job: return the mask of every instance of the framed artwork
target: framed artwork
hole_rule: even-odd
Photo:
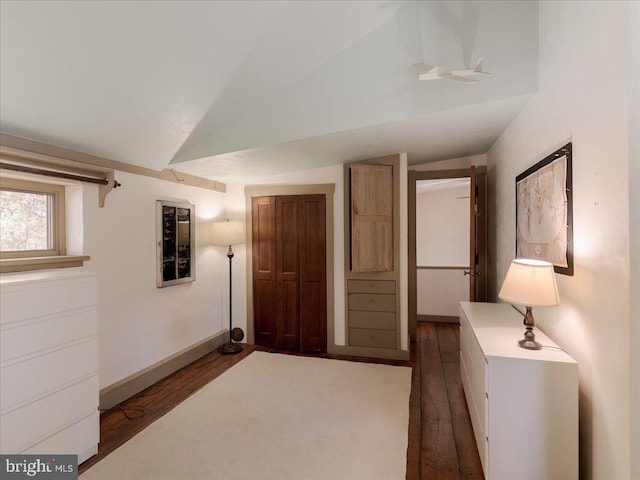
[[[160,288],[195,281],[195,205],[187,203],[180,203],[158,200],[156,204],[157,256],[157,287]]]
[[[554,265],[554,272],[571,276],[573,275],[573,234],[572,195],[572,144],[568,143],[528,169],[516,177],[516,258],[529,258],[548,261]]]

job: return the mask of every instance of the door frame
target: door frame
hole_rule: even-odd
[[[416,224],[416,181],[421,180],[459,178],[470,178],[471,174],[471,168],[463,169],[423,171],[408,170],[408,323],[410,340],[415,342],[417,329],[417,279]],[[485,166],[476,166],[476,175],[486,175],[487,170]],[[486,214],[483,219],[486,223]]]
[[[252,229],[248,226],[252,225],[252,197],[271,196],[302,195],[316,194],[325,196],[326,218],[326,291],[327,351],[335,344],[334,323],[334,204],[335,184],[311,184],[309,185],[251,185],[245,186],[245,223],[247,227],[246,264],[246,308],[247,343],[255,343],[255,337],[253,307],[253,251]]]

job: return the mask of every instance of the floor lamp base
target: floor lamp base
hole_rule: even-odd
[[[234,354],[239,352],[243,349],[240,345],[235,343],[229,342],[230,343],[226,343],[221,347],[220,348],[220,352],[223,354]]]

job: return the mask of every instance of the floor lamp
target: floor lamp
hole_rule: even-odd
[[[234,256],[232,245],[237,244],[242,244],[246,243],[244,222],[240,221],[227,221],[213,222],[213,240],[211,244],[221,246],[228,246],[227,256],[229,260],[229,341],[220,348],[221,354],[232,354],[240,352],[242,349],[240,345],[233,342],[232,333],[232,260]]]

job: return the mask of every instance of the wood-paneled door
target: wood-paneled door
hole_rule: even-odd
[[[394,246],[393,241],[393,165],[352,164],[350,168],[351,174],[351,270],[357,273],[393,271]]]
[[[254,325],[256,344],[264,346],[297,350],[305,352],[326,352],[326,201],[324,195],[294,195],[283,196],[254,197],[252,201],[253,277]]]
[[[273,298],[276,290],[275,207],[275,197],[253,197],[252,202],[252,247],[253,269],[253,299],[255,342],[259,345],[276,345],[276,340],[276,303]]]
[[[469,301],[474,302],[476,301],[476,277],[479,273],[477,267],[478,260],[477,245],[477,240],[476,236],[477,232],[478,198],[476,170],[476,166],[470,166],[470,173],[470,236],[469,234],[470,241],[469,249],[470,251],[469,270],[464,273],[469,275]]]

